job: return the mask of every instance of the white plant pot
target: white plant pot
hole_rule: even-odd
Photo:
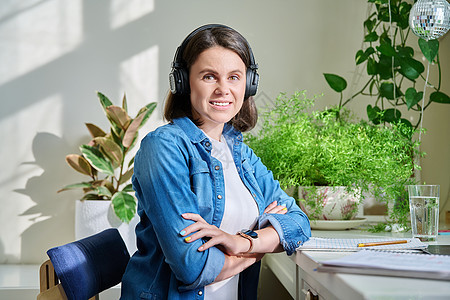
[[[300,208],[310,217],[321,220],[351,220],[360,215],[362,211],[362,205],[360,205],[360,200],[361,198],[360,193],[352,193],[347,190],[346,187],[338,187],[320,186],[315,188],[315,193],[310,194],[310,191],[306,188],[300,186],[299,190]],[[309,199],[314,201],[314,205],[310,205],[303,199]]]
[[[85,200],[83,201],[77,200],[75,207],[75,239],[78,240],[82,238],[87,237],[112,227],[117,228],[127,247],[131,256],[137,249],[136,244],[135,228],[139,220],[137,215],[131,220],[129,224],[122,222],[115,214],[111,205],[111,201],[97,200]]]

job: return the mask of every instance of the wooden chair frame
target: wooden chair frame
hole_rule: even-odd
[[[56,274],[53,266],[50,260],[46,260],[40,267],[39,273],[40,281],[40,292],[37,297],[37,300],[66,300],[68,299],[60,282]],[[95,294],[95,296],[88,300],[99,300],[99,296]]]

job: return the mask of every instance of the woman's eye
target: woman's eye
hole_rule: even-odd
[[[209,80],[207,81],[212,80],[213,80],[216,78],[212,75],[209,74],[205,75],[203,77],[204,80]]]

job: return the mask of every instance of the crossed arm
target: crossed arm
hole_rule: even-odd
[[[259,237],[253,243],[252,253],[246,253],[250,247],[250,241],[235,234],[229,234],[212,225],[208,224],[200,215],[191,213],[186,213],[181,216],[186,219],[195,221],[195,223],[187,227],[181,231],[185,237],[185,242],[189,243],[202,238],[209,238],[209,240],[198,248],[198,251],[204,251],[209,248],[215,246],[225,253],[225,262],[221,271],[214,281],[216,282],[221,281],[238,274],[256,262],[262,259],[265,253],[279,252],[283,251],[278,234],[272,226],[267,227],[256,231]],[[279,205],[274,200],[264,211],[264,213],[280,214],[284,214],[288,211],[285,206]]]

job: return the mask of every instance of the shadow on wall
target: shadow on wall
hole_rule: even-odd
[[[36,165],[43,170],[42,175],[29,178],[24,189],[17,189],[15,192],[28,196],[35,204],[19,216],[26,217],[32,223],[21,235],[21,262],[24,263],[30,262],[34,263],[46,260],[46,252],[49,248],[66,243],[74,239],[74,207],[75,199],[71,200],[71,195],[63,195],[57,194],[58,187],[61,187],[71,180],[76,181],[77,179],[73,176],[65,162],[64,157],[61,153],[70,153],[71,149],[63,140],[55,135],[48,133],[39,133],[33,138],[32,151],[35,158],[35,162],[27,162],[23,163]]]

